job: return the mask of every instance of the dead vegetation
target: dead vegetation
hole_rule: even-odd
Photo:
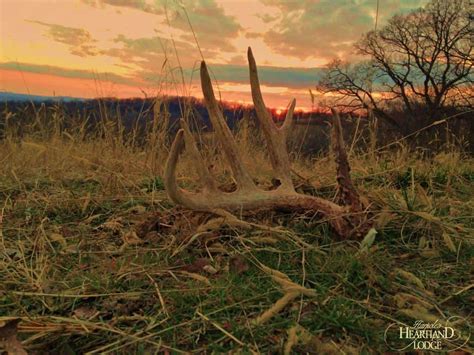
[[[473,307],[472,255],[474,166],[472,159],[452,146],[429,159],[408,150],[401,141],[398,150],[378,150],[370,144],[365,151],[349,149],[347,158],[335,147],[329,156],[292,160],[291,172],[269,138],[270,160],[259,145],[254,145],[242,128],[234,142],[243,162],[233,166],[233,176],[256,186],[263,195],[279,195],[274,177],[298,196],[337,207],[348,191],[357,191],[361,196],[357,203],[370,206],[373,227],[362,240],[337,240],[333,213],[321,214],[321,206],[298,213],[271,209],[216,214],[207,208],[189,209],[173,205],[163,189],[171,177],[188,191],[207,186],[196,182],[208,178],[195,172],[197,158],[188,141],[179,163],[163,178],[167,147],[156,140],[158,127],[141,147],[132,144],[133,138],[121,135],[119,120],[109,116],[101,134],[86,138],[80,126],[62,129],[59,124],[46,129],[32,129],[20,139],[9,130],[0,145],[0,341],[6,351],[77,353],[203,353],[207,352],[262,353],[378,353],[390,350],[384,340],[384,330],[391,324],[412,324],[415,320],[446,321],[455,316],[470,320]],[[212,146],[200,150],[218,189],[232,191],[236,188],[226,165]],[[457,323],[464,335],[455,345],[467,352],[473,351],[465,341],[471,329],[469,322]],[[347,161],[351,161],[352,186],[346,191],[348,171]],[[333,130],[337,143],[339,131]]]

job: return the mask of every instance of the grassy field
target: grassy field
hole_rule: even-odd
[[[366,151],[349,150],[353,177],[357,187],[374,212],[377,234],[374,243],[365,247],[354,241],[337,241],[325,223],[310,215],[292,215],[265,211],[241,217],[255,224],[254,228],[243,229],[224,226],[208,229],[201,226],[216,224],[213,216],[179,208],[168,201],[161,177],[166,151],[162,143],[150,138],[145,146],[135,147],[109,126],[99,138],[88,138],[78,132],[68,132],[50,127],[48,132],[37,130],[19,140],[11,132],[0,144],[0,328],[19,318],[16,336],[27,351],[34,353],[178,353],[191,352],[359,354],[390,351],[384,339],[384,331],[390,324],[403,325],[419,320],[431,322],[457,316],[472,320],[473,300],[474,160],[453,147],[428,158],[404,148],[403,142],[394,149],[376,150],[369,144]],[[332,199],[335,192],[335,167],[329,155],[311,159],[297,158],[294,164],[295,180],[299,190]],[[250,171],[263,184],[269,184],[271,168],[261,149],[242,137],[239,141]],[[195,174],[190,159],[180,162],[180,182],[183,187],[194,189]],[[224,187],[229,184],[229,176],[220,157],[209,156]],[[455,324],[467,338],[470,331],[468,321]],[[273,307],[283,296],[291,301],[282,310]],[[306,290],[294,296],[291,292],[298,284]],[[467,352],[473,350],[469,343],[462,348]]]

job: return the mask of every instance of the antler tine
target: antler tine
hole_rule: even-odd
[[[290,163],[286,145],[286,134],[289,123],[284,123],[285,128],[278,129],[274,122],[265,105],[262,95],[259,82],[256,63],[251,49],[249,46],[248,51],[249,68],[252,97],[257,115],[269,147],[269,151],[271,163],[277,178],[279,178],[283,187],[293,190],[294,189],[290,174]],[[286,119],[291,118],[293,111],[291,106]]]
[[[239,188],[248,189],[255,189],[256,187],[251,177],[244,168],[236,143],[230,130],[226,123],[222,113],[217,104],[206,64],[202,60],[200,71],[202,89],[206,104],[213,127],[216,132],[216,136],[220,143],[222,149],[223,149],[233,173],[235,179]]]
[[[186,121],[181,117],[180,124],[184,133],[184,137],[186,148],[190,153],[194,162],[195,162],[200,183],[203,185],[204,189],[211,191],[217,191],[216,185],[214,180],[210,174],[198,149],[194,138],[192,134]]]
[[[170,199],[174,202],[182,205],[192,209],[201,209],[194,203],[195,202],[191,199],[178,187],[175,174],[176,174],[176,167],[181,153],[184,147],[184,130],[180,129],[177,133],[171,147],[169,155],[165,165],[164,179],[164,183],[166,187],[167,193]]]
[[[288,135],[288,133],[291,128],[293,124],[293,116],[296,103],[296,99],[292,99],[292,100],[289,105],[283,124],[280,128],[281,131],[284,132],[285,138],[286,139]]]
[[[340,203],[346,206],[350,206],[352,212],[363,211],[363,206],[360,197],[353,184],[350,175],[350,167],[346,151],[344,145],[340,115],[335,109],[331,109],[333,116],[333,122],[331,134],[331,143],[335,157],[337,173],[336,178],[338,185],[338,198]]]

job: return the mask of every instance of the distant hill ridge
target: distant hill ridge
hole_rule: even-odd
[[[47,107],[59,104],[62,112],[71,118],[77,116],[87,117],[94,122],[99,122],[103,117],[104,112],[110,112],[111,116],[118,115],[126,128],[131,130],[137,124],[142,125],[153,120],[154,108],[157,99],[152,97],[117,98],[113,97],[93,98],[79,98],[64,96],[51,96],[31,95],[0,91],[0,105],[7,105],[9,110],[20,115],[25,122],[29,120],[28,113],[35,107],[31,107],[30,103],[37,104],[43,104]],[[178,121],[182,117],[183,101],[190,108],[190,112],[195,119],[191,120],[192,129],[199,127],[205,130],[212,128],[205,104],[202,100],[194,97],[187,97],[167,96],[158,101],[163,113],[166,112],[170,120],[170,127],[174,132],[179,126]],[[229,126],[233,129],[246,113],[254,124],[258,126],[258,122],[255,119],[256,115],[252,105],[244,105],[223,101],[221,107],[225,118]],[[294,119],[296,123],[307,125],[310,124],[323,125],[332,118],[327,112],[316,111],[310,112],[295,112]],[[275,121],[282,120],[285,116],[286,112],[277,113],[276,109],[269,109]]]
[[[6,92],[2,91],[0,94],[0,102],[11,101],[19,102],[32,101],[36,102],[57,101],[62,101],[66,102],[77,101],[83,101],[86,99],[66,96],[44,96],[38,95],[22,94],[10,92]]]

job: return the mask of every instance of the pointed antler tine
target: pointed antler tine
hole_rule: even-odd
[[[260,86],[256,62],[251,49],[249,46],[248,53],[249,71],[252,97],[257,115],[259,120],[262,125],[265,132],[270,130],[272,128],[277,128],[273,121],[265,105],[261,91]]]
[[[266,107],[263,99],[260,87],[256,63],[251,49],[249,46],[248,53],[249,71],[252,97],[257,115],[259,121],[268,145],[269,152],[271,163],[277,178],[280,179],[282,187],[290,190],[294,190],[293,184],[291,179],[290,170],[291,172],[289,158],[286,146],[286,128],[282,130],[278,129]]]
[[[226,156],[234,177],[238,185],[238,188],[254,189],[255,185],[252,179],[248,173],[244,168],[243,163],[239,154],[236,143],[219,107],[215,97],[207,67],[204,61],[202,61],[200,71],[202,91],[205,99],[206,104],[213,127],[216,132],[216,136]]]
[[[210,174],[208,169],[205,165],[203,158],[197,147],[196,142],[194,138],[186,121],[181,117],[180,124],[184,133],[184,139],[186,148],[190,153],[194,162],[195,162],[200,182],[206,190],[207,189],[213,191],[217,190],[216,185],[214,180]]]
[[[333,116],[333,122],[331,136],[331,141],[333,152],[335,156],[336,166],[336,178],[338,186],[338,198],[340,203],[346,206],[350,206],[352,212],[362,211],[364,208],[359,195],[354,186],[350,176],[350,166],[348,160],[347,154],[345,149],[341,121],[339,113],[335,109],[331,109]]]
[[[343,137],[342,132],[342,128],[341,121],[339,113],[336,109],[332,108],[331,107],[331,112],[333,116],[332,135],[331,139],[333,139],[333,145],[336,144],[343,147],[344,145]]]
[[[164,182],[168,196],[174,202],[192,208],[195,204],[188,198],[183,193],[179,188],[177,184],[176,177],[176,167],[181,153],[184,147],[184,141],[183,137],[184,133],[183,129],[180,129],[177,133],[171,147],[169,155],[165,165]]]
[[[292,126],[294,121],[293,120],[294,111],[296,103],[296,99],[292,99],[292,100],[289,105],[283,125],[279,129],[284,132],[285,136],[286,138],[288,134],[288,133]]]

